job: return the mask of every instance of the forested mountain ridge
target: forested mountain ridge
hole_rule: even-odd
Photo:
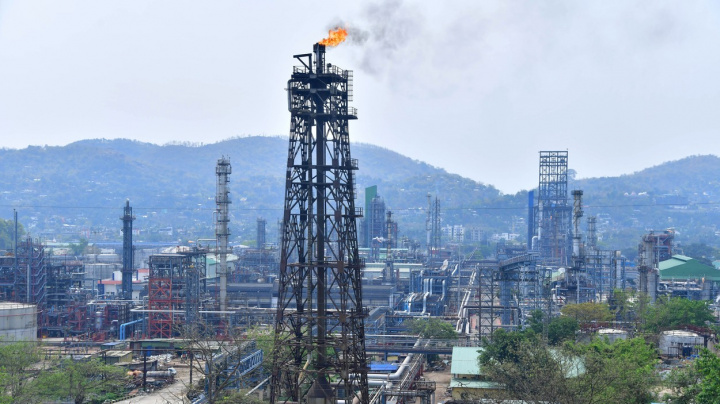
[[[283,201],[288,139],[279,137],[243,137],[206,145],[174,144],[161,146],[130,140],[84,140],[61,147],[35,146],[20,150],[0,149],[0,182],[3,217],[11,217],[12,208],[16,208],[31,234],[48,236],[80,230],[97,235],[120,228],[118,218],[125,200],[129,198],[138,218],[135,227],[151,232],[172,226],[181,238],[212,236],[215,187],[215,164],[220,156],[229,156],[232,165],[231,186],[233,232],[241,241],[254,236],[255,218],[263,215],[271,224],[279,218]],[[361,144],[352,144],[352,153],[360,162],[360,170],[356,173],[359,207],[365,186],[376,185],[390,208],[398,207],[399,217],[407,216],[408,207],[425,209],[427,192],[446,192],[450,199],[457,198],[461,189],[469,189],[486,199],[495,200],[500,194],[495,188],[472,181],[379,147]],[[418,216],[424,228],[424,209]]]
[[[662,230],[673,227],[677,232],[677,239],[680,243],[701,242],[716,246],[720,245],[720,238],[716,234],[720,220],[720,158],[712,155],[689,156],[676,161],[668,162],[630,174],[616,177],[589,178],[570,182],[571,189],[584,189],[586,215],[598,215],[598,224],[605,234],[606,240],[628,240],[633,238],[639,243],[638,232],[644,230]],[[613,248],[623,248],[615,243]]]
[[[158,145],[130,140],[84,140],[60,147],[34,146],[22,150],[0,149],[0,212],[3,218],[12,218],[12,208],[18,209],[21,221],[31,235],[55,238],[119,239],[121,225],[119,219],[125,199],[130,199],[137,218],[138,239],[190,239],[212,236],[215,187],[215,163],[220,156],[229,156],[232,165],[231,184],[231,230],[235,242],[249,242],[255,238],[255,219],[260,216],[268,220],[268,239],[273,239],[283,203],[285,170],[287,155],[287,138],[252,136],[205,145],[183,144]],[[677,228],[681,238],[717,245],[716,226],[720,216],[716,202],[720,202],[720,158],[713,156],[693,156],[623,176],[572,180],[568,189],[583,189],[586,215],[598,215],[598,227],[606,245],[615,248],[631,247],[647,229]],[[526,231],[527,191],[507,196],[492,186],[468,179],[380,147],[353,143],[352,154],[360,162],[356,177],[358,195],[357,206],[362,206],[364,187],[375,185],[399,224],[401,235],[424,240],[428,193],[439,197],[444,225],[461,225],[482,229],[487,236],[499,232],[517,233],[522,242]]]

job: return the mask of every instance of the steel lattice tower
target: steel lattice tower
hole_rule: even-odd
[[[122,261],[123,265],[122,270],[122,299],[132,300],[132,285],[133,263],[132,222],[136,219],[132,212],[132,208],[129,204],[129,200],[126,200],[123,217],[119,218],[123,221],[123,250]]]
[[[571,208],[568,202],[568,151],[540,151],[538,199],[535,215],[535,234],[538,238],[538,247],[541,261],[549,265],[569,265],[571,240],[570,236]]]
[[[428,201],[428,216],[426,220],[428,255],[428,259],[431,263],[433,259],[439,255],[441,245],[440,210],[440,203],[437,195],[433,201],[430,194],[427,195]]]
[[[347,120],[356,119],[356,111],[348,106],[351,96],[352,72],[325,63],[325,45],[315,44],[312,54],[294,55],[303,65],[295,67],[288,83],[288,98],[291,121],[287,167],[278,298],[270,402],[319,403],[335,403],[336,401],[369,403],[363,320],[365,316],[362,304],[361,279],[362,262],[358,253],[356,219],[362,215],[354,206],[355,188],[353,171],[357,169],[357,161],[351,158]]]
[[[220,311],[227,311],[227,277],[228,273],[227,256],[232,251],[228,246],[230,231],[228,226],[229,222],[229,206],[231,202],[229,195],[229,176],[232,172],[231,165],[229,159],[224,156],[217,160],[216,171],[217,178],[216,195],[216,239],[217,243],[216,254],[217,261],[216,272],[219,278],[219,291]]]

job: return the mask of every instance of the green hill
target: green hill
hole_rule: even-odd
[[[212,214],[214,209],[215,163],[220,156],[230,156],[233,172],[231,176],[232,231],[241,241],[254,239],[255,219],[259,216],[265,217],[271,224],[278,220],[283,203],[287,139],[278,137],[244,137],[207,145],[180,144],[163,146],[128,140],[84,140],[62,147],[31,147],[21,150],[0,149],[0,158],[3,217],[12,217],[12,208],[16,208],[31,234],[49,237],[64,233],[69,236],[82,230],[88,237],[109,238],[120,229],[119,218],[124,201],[129,198],[138,219],[134,225],[151,235],[164,228],[173,227],[180,238],[207,237],[213,234]],[[496,200],[500,194],[497,190],[376,146],[358,144],[353,146],[353,156],[361,162],[357,177],[358,189],[361,194],[366,186],[376,185],[391,209],[398,208],[396,217],[410,220],[404,224],[406,230],[423,228],[427,193],[442,193],[450,196],[449,200],[458,199],[466,188],[486,200]]]
[[[235,241],[251,242],[255,236],[255,221],[260,215],[268,220],[268,239],[273,239],[283,202],[287,141],[286,137],[243,137],[207,145],[175,144],[161,146],[130,140],[84,140],[61,147],[30,147],[20,150],[0,149],[0,217],[11,218],[13,207],[18,210],[21,221],[31,235],[54,239],[88,238],[94,241],[120,239],[120,217],[125,200],[129,198],[137,218],[134,227],[140,231],[139,240],[170,240],[212,237],[215,184],[215,163],[220,156],[229,156],[232,165],[231,186],[231,230]],[[649,229],[677,228],[679,240],[687,242],[699,241],[718,246],[715,223],[720,223],[720,158],[713,156],[693,156],[628,175],[571,181],[569,189],[584,189],[585,216],[596,215],[603,245],[614,248],[634,247],[642,234]],[[357,173],[358,207],[362,200],[365,187],[375,185],[399,224],[401,234],[423,241],[428,193],[440,197],[443,225],[461,224],[483,230],[487,234],[506,231],[526,235],[527,191],[505,196],[492,186],[473,181],[380,147],[364,144],[352,144],[352,152],[360,167]]]

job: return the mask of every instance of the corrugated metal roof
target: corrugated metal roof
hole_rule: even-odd
[[[706,265],[693,258],[681,255],[673,255],[670,259],[659,262],[659,272],[661,280],[680,279],[705,279],[715,281],[720,281],[720,271],[712,266]]]
[[[451,371],[450,374],[467,375],[480,375],[480,370],[478,362],[478,358],[483,348],[479,347],[453,347]]]
[[[396,371],[399,367],[399,365],[390,363],[371,363],[370,366],[370,370],[374,372],[378,371],[391,373]]]

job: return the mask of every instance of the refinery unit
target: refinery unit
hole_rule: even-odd
[[[183,350],[171,345],[201,327],[205,338],[223,340],[235,332],[261,326],[274,329],[276,352],[268,375],[260,367],[263,358],[254,344],[220,354],[233,359],[226,366],[243,365],[236,385],[265,389],[272,402],[307,402],[348,403],[434,401],[434,383],[420,379],[429,354],[451,355],[453,346],[476,346],[496,329],[520,329],[531,311],[540,309],[552,317],[567,303],[607,302],[615,289],[635,288],[654,299],[659,293],[714,300],[717,279],[703,278],[667,266],[678,274],[663,279],[663,263],[674,258],[672,229],[642,236],[637,267],[631,267],[620,251],[602,249],[598,244],[595,216],[584,218],[582,190],[568,190],[568,151],[540,151],[538,189],[529,193],[527,208],[527,236],[523,243],[499,242],[489,257],[476,250],[462,254],[448,244],[462,242],[455,229],[443,234],[441,195],[428,195],[426,238],[422,243],[400,240],[401,223],[397,223],[376,186],[366,188],[363,208],[355,206],[357,160],[351,157],[348,122],[357,118],[357,111],[351,107],[353,73],[326,62],[325,45],[316,44],[311,53],[295,55],[297,62],[287,87],[291,124],[286,172],[286,188],[278,243],[267,242],[267,219],[257,218],[255,247],[233,247],[230,243],[232,166],[229,157],[221,156],[215,164],[215,238],[186,245],[154,245],[145,250],[133,243],[133,208],[127,200],[118,223],[123,235],[121,247],[83,256],[49,253],[42,241],[30,238],[16,241],[13,249],[0,257],[0,335],[21,339],[58,339],[99,345],[129,341],[134,353],[155,349]],[[435,317],[452,325],[460,336],[458,341],[439,341],[407,336],[406,320]],[[390,354],[397,357],[394,363],[386,360]],[[678,258],[677,266],[690,263]]]

